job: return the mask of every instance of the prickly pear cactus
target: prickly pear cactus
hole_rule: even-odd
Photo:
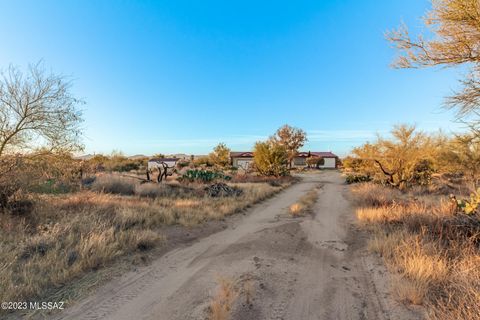
[[[471,215],[479,212],[480,206],[480,188],[475,192],[470,195],[470,199],[465,199],[457,200],[457,208],[462,212],[468,215]]]

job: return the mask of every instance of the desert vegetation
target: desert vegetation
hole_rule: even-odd
[[[393,289],[398,299],[407,303],[425,305],[430,319],[478,319],[480,283],[480,271],[478,267],[480,256],[478,245],[480,230],[480,222],[477,215],[468,215],[458,209],[456,203],[451,201],[447,195],[424,193],[419,193],[419,190],[399,191],[387,186],[371,183],[364,183],[353,186],[353,191],[358,202],[357,216],[362,225],[373,233],[368,248],[382,257],[390,270],[400,278],[393,283]]]
[[[31,65],[25,74],[17,67],[8,67],[0,81],[0,263],[0,301],[27,301],[52,296],[63,300],[77,294],[63,289],[90,274],[128,258],[135,262],[137,257],[143,258],[148,250],[161,247],[168,240],[164,234],[164,229],[174,225],[181,228],[190,228],[207,221],[220,220],[274,194],[295,180],[290,177],[267,177],[257,173],[238,175],[236,170],[230,166],[230,151],[225,144],[219,144],[206,159],[201,158],[178,161],[174,174],[161,184],[147,182],[145,178],[147,158],[140,157],[130,158],[117,151],[109,155],[96,155],[87,159],[77,159],[72,154],[82,150],[80,124],[83,118],[78,105],[83,103],[71,94],[71,83],[63,76],[47,73],[42,64]]]
[[[451,135],[439,134],[426,134],[406,125],[396,126],[389,137],[379,136],[376,141],[355,148],[350,156],[343,161],[347,183],[357,183],[352,187],[357,203],[356,215],[361,224],[373,234],[369,242],[370,250],[380,255],[397,279],[392,285],[398,299],[406,303],[424,305],[429,319],[478,319],[480,283],[480,272],[478,265],[480,261],[479,238],[480,233],[479,202],[480,136],[478,126],[479,97],[477,48],[478,44],[479,2],[474,0],[433,0],[433,8],[424,19],[426,25],[435,36],[430,39],[426,37],[412,38],[405,25],[387,34],[388,38],[401,53],[394,66],[400,68],[469,65],[470,73],[466,79],[461,80],[462,89],[446,99],[446,107],[457,109],[457,119],[468,125],[468,131]]]
[[[139,180],[111,175],[102,175],[89,188],[75,193],[29,195],[30,204],[22,213],[5,209],[1,216],[0,223],[2,230],[0,238],[2,246],[0,278],[6,289],[2,290],[1,297],[2,301],[16,301],[40,297],[53,287],[58,287],[80,276],[86,272],[99,269],[111,263],[117,258],[122,256],[146,251],[159,245],[165,240],[159,228],[174,224],[190,227],[208,220],[221,219],[269,196],[283,187],[263,183],[245,183],[233,184],[229,187],[242,191],[231,196],[222,194],[215,196],[209,193],[209,186],[202,184],[189,185],[169,184],[141,184]]]
[[[361,224],[373,234],[368,248],[382,257],[388,268],[399,277],[393,284],[393,289],[399,301],[426,306],[429,319],[478,319],[480,280],[480,273],[476,265],[480,261],[479,240],[480,231],[479,206],[480,192],[477,188],[479,183],[478,166],[480,141],[474,132],[450,136],[439,134],[426,134],[417,130],[412,126],[401,125],[393,128],[391,135],[387,137],[379,136],[376,141],[368,143],[354,149],[351,156],[343,161],[346,182],[355,184],[352,188],[357,204],[356,215]]]

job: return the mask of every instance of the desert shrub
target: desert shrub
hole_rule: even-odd
[[[428,159],[422,159],[417,162],[413,168],[413,171],[412,175],[411,182],[413,185],[418,185],[423,186],[430,185],[432,180],[432,175],[434,172],[434,165],[432,160]]]
[[[212,163],[216,165],[221,167],[225,167],[229,165],[230,163],[230,154],[231,150],[223,143],[219,143],[214,149],[212,153],[210,153],[209,157]]]
[[[177,168],[181,170],[182,169],[187,167],[190,166],[191,162],[187,160],[179,160],[176,164]]]
[[[119,176],[111,175],[102,175],[97,177],[90,188],[94,191],[99,192],[126,195],[133,195],[135,192],[136,182],[132,179],[127,178]]]
[[[396,188],[404,189],[413,185],[421,183],[429,183],[431,174],[433,172],[432,161],[435,157],[437,150],[437,145],[434,137],[416,131],[414,126],[409,126],[401,125],[393,128],[391,133],[393,137],[389,138],[380,137],[373,143],[367,143],[362,146],[353,149],[353,153],[356,158],[344,161],[344,165],[353,167],[356,173],[363,175],[372,177],[374,181],[386,184]]]
[[[348,174],[346,177],[346,183],[349,184],[365,182],[368,182],[372,180],[370,176],[358,174]]]
[[[96,155],[91,159],[86,161],[86,163],[89,167],[89,168],[93,173],[98,172],[104,171],[111,172],[129,172],[135,170],[144,170],[146,167],[147,158],[134,159],[130,159],[118,152],[114,152],[111,156],[100,155]]]
[[[369,182],[371,183],[364,183],[358,184],[352,187],[352,190],[356,201],[359,205],[366,206],[370,206],[379,207],[393,204],[399,202],[402,198],[402,194],[399,190],[389,187],[384,186]]]
[[[480,180],[480,136],[474,132],[469,134],[461,135],[456,136],[448,141],[445,146],[441,151],[439,157],[439,163],[443,171],[453,174],[457,174],[459,173],[470,182],[473,190],[477,187]]]
[[[479,306],[480,272],[477,266],[480,259],[478,244],[480,240],[480,222],[477,215],[455,214],[451,202],[447,197],[434,195],[413,196],[410,191],[404,193],[388,187],[370,183],[353,186],[354,194],[358,198],[357,218],[374,233],[369,243],[369,249],[381,255],[391,271],[399,274],[400,280],[394,284],[394,290],[399,300],[409,303],[425,305],[429,319],[478,319],[476,311]]]
[[[256,142],[254,149],[254,160],[255,168],[261,175],[268,176],[277,176],[275,177],[283,176],[288,174],[288,154],[286,148],[275,141],[270,140],[265,142]]]
[[[73,159],[69,154],[56,154],[49,152],[38,152],[27,155],[19,155],[9,157],[5,156],[0,159],[0,207],[6,207],[9,202],[14,202],[19,200],[19,196],[32,192],[41,193],[66,193],[77,189],[81,186],[82,170],[82,162]]]
[[[351,156],[347,156],[342,160],[342,164],[344,171],[349,172],[360,172],[363,168],[363,164],[364,160],[360,158]]]
[[[213,161],[207,156],[202,156],[204,157],[200,157],[193,160],[193,163],[194,167],[213,167],[214,165]]]
[[[216,183],[209,186],[204,189],[207,195],[211,197],[234,197],[242,195],[243,191],[243,190],[237,187],[231,187],[224,183]]]
[[[220,179],[225,180],[231,180],[231,177],[222,173],[222,172],[207,170],[195,169],[191,169],[193,170],[187,170],[182,176],[182,180],[185,180],[191,182],[200,182],[205,183],[212,182],[212,181]]]
[[[316,156],[311,156],[306,159],[306,163],[309,168],[317,168],[317,170],[320,166],[324,165],[325,161],[324,158]]]

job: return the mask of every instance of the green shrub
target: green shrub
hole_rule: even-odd
[[[190,166],[191,162],[187,160],[179,160],[176,165],[178,169],[182,169],[186,167]]]
[[[365,175],[350,174],[346,176],[346,183],[349,184],[365,182],[368,182],[372,180],[370,176],[366,175]]]
[[[211,157],[205,156],[204,156],[193,160],[193,165],[196,167],[204,166],[208,167],[212,167],[214,164],[210,158]]]
[[[286,148],[273,140],[262,142],[257,142],[254,147],[254,162],[256,170],[262,175],[267,176],[277,176],[275,177],[283,176],[288,174],[288,154]]]
[[[226,175],[221,172],[212,171],[206,170],[194,169],[192,170],[187,170],[185,174],[183,174],[182,179],[185,180],[192,182],[201,182],[206,183],[211,182],[218,179],[226,180],[230,180],[231,178],[230,176]]]

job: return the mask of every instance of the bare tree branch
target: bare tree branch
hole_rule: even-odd
[[[80,124],[82,120],[82,113],[77,107],[84,102],[75,98],[70,91],[71,83],[62,76],[46,72],[41,62],[30,66],[26,74],[22,73],[17,67],[11,66],[1,73],[0,82],[0,157],[8,153],[23,151],[27,149],[35,149],[43,147],[59,151],[71,151],[83,148],[80,141],[81,133]]]

